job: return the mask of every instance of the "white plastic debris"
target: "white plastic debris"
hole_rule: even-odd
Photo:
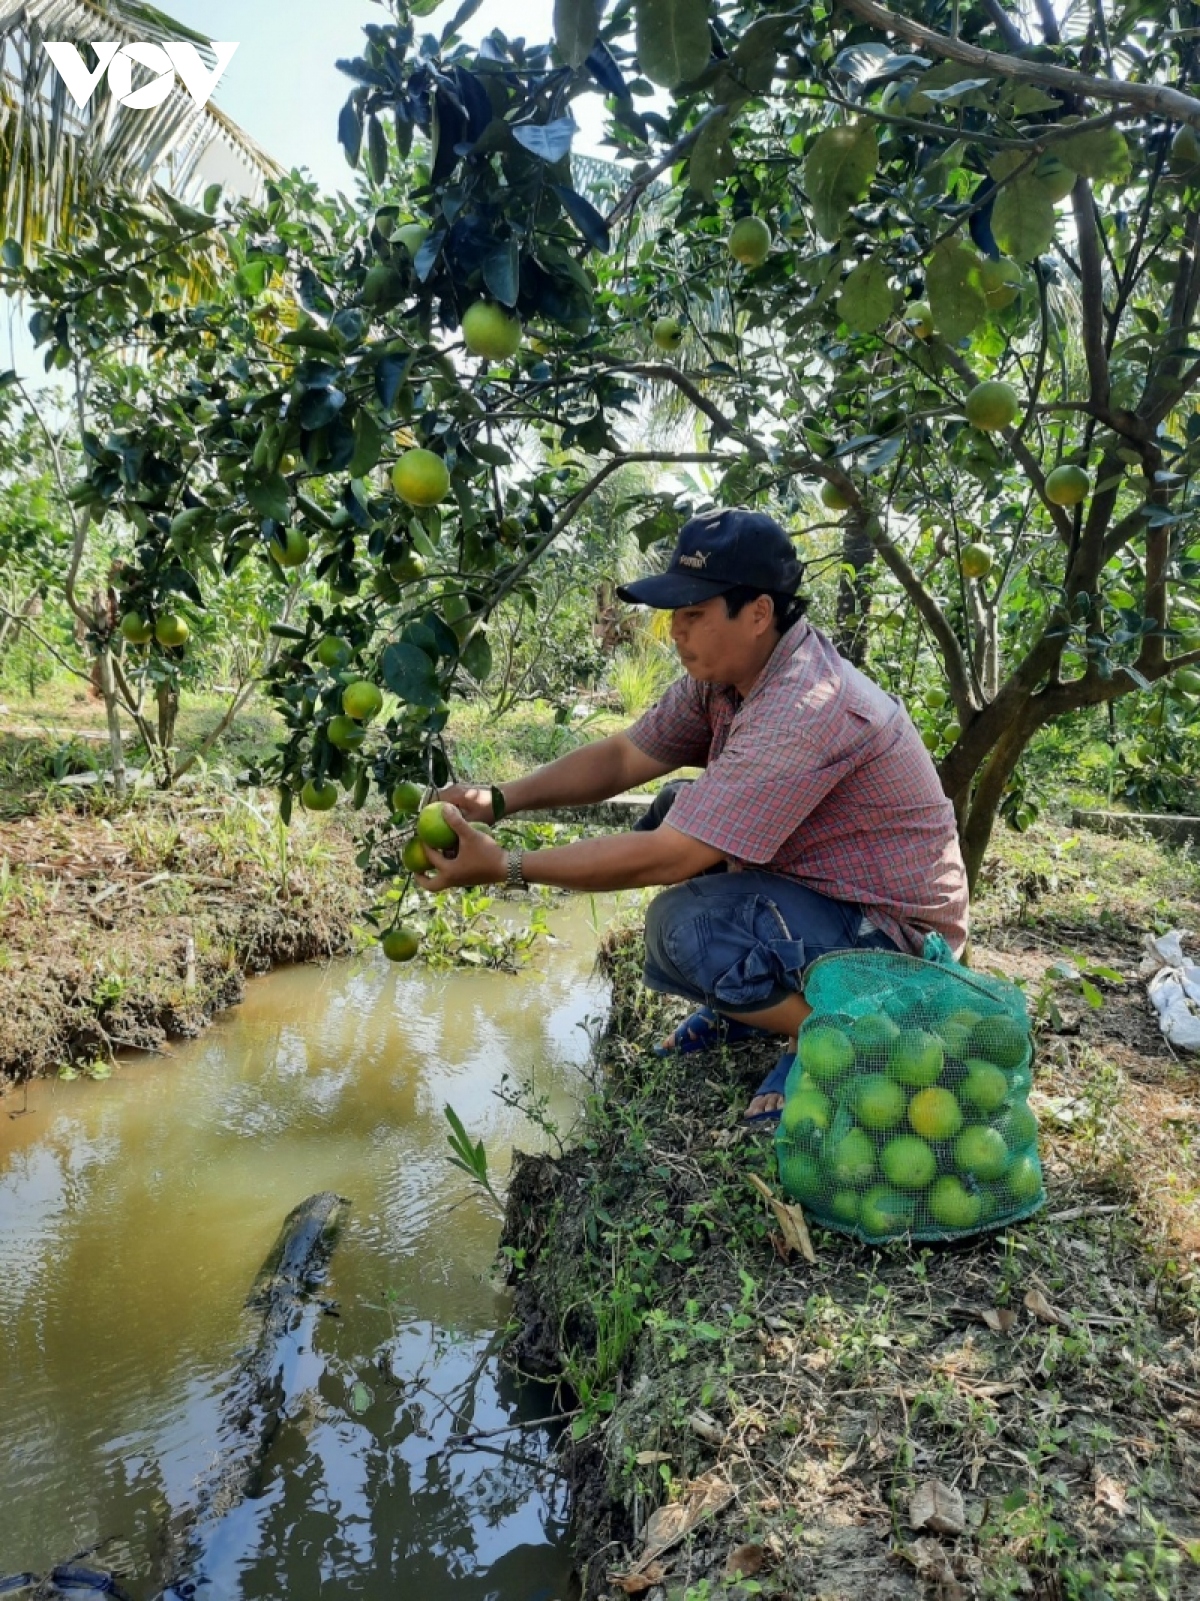
[[[1148,977],[1148,993],[1158,1015],[1160,1029],[1169,1044],[1180,1050],[1200,1051],[1200,966],[1188,960],[1183,949],[1183,941],[1192,931],[1181,929],[1156,938],[1148,935],[1144,942],[1147,953],[1140,970],[1143,977]]]

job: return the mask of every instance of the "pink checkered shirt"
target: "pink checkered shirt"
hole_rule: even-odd
[[[802,619],[785,634],[743,702],[735,689],[683,678],[627,732],[633,743],[656,760],[706,769],[697,781],[682,791],[669,813],[670,826],[719,850],[732,864],[779,872],[837,901],[859,904],[871,922],[907,950],[919,952],[926,932],[939,932],[957,955],[966,943],[969,893],[952,810],[930,758],[904,708],[839,655],[829,639]]]

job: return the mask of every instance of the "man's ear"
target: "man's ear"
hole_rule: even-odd
[[[756,597],[754,603],[756,610],[756,622],[760,633],[765,632],[773,626],[774,614],[774,603],[769,595],[762,594]]]

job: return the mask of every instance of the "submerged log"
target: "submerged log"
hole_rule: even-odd
[[[166,1543],[168,1553],[152,1579],[161,1589],[155,1601],[175,1601],[192,1596],[202,1566],[205,1543],[217,1522],[257,1488],[268,1449],[295,1398],[302,1356],[311,1348],[313,1325],[320,1309],[312,1297],[323,1281],[347,1201],[330,1191],[308,1197],[289,1214],[251,1289],[245,1305],[262,1316],[258,1340],[239,1367],[225,1395],[215,1461],[200,1480],[194,1505],[176,1521]],[[79,1567],[76,1558],[44,1574],[22,1573],[0,1578],[0,1597],[7,1601],[77,1601],[105,1595],[131,1601],[115,1575],[107,1570]]]

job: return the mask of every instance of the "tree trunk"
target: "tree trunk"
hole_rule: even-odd
[[[871,600],[869,568],[875,554],[875,546],[867,531],[866,517],[860,514],[850,519],[843,532],[842,559],[836,610],[835,643],[839,652],[855,665],[861,667],[865,658],[867,642],[866,624]]]
[[[156,688],[157,716],[157,735],[162,763],[163,787],[169,788],[173,778],[173,762],[171,752],[179,706],[178,692],[166,681],[159,683]]]
[[[110,763],[114,795],[119,801],[126,798],[128,787],[116,686],[114,677],[111,651],[106,644],[100,648],[97,657],[99,686],[105,709],[109,737]]]
[[[1027,699],[1014,714],[967,782],[950,795],[959,823],[960,842],[970,891],[973,896],[1005,789],[1030,740],[1046,720],[1032,699]]]

